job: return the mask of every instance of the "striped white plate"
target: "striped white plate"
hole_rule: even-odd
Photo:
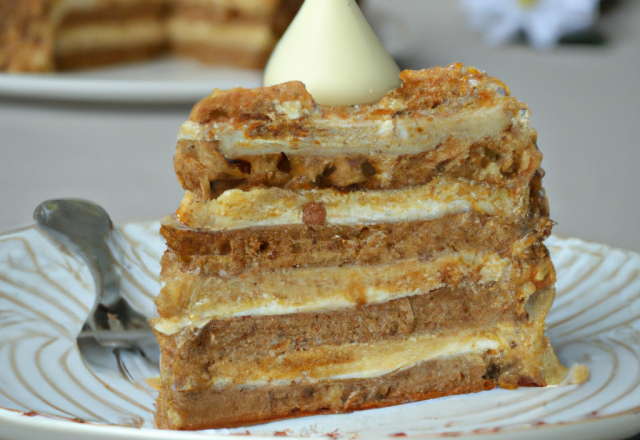
[[[551,237],[547,242],[558,273],[558,297],[548,317],[548,335],[564,364],[586,363],[592,376],[584,385],[565,385],[540,389],[496,390],[350,414],[302,418],[240,429],[193,432],[161,432],[152,428],[155,393],[144,380],[158,374],[157,362],[151,349],[148,357],[126,351],[113,351],[88,343],[79,348],[75,340],[84,322],[95,294],[90,271],[77,256],[32,227],[0,237],[0,413],[0,437],[7,439],[168,439],[221,438],[233,434],[307,436],[329,436],[335,439],[368,439],[401,436],[428,438],[438,437],[523,439],[538,438],[624,439],[640,431],[640,255],[580,240]],[[154,312],[152,300],[159,289],[159,260],[165,248],[156,223],[130,224],[113,233],[111,248],[117,260],[122,290],[128,299],[148,316]]]

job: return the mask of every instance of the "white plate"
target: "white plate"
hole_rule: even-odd
[[[39,99],[50,99],[72,101],[193,104],[209,94],[216,88],[225,89],[236,87],[252,88],[261,86],[262,70],[254,70],[206,66],[187,60],[171,58],[164,58],[147,62],[68,73],[38,74],[12,74],[0,73],[0,97]]]
[[[299,437],[324,435],[344,439],[376,439],[396,436],[476,438],[623,439],[640,431],[640,255],[594,243],[551,237],[547,242],[558,273],[558,297],[548,317],[548,335],[564,364],[586,363],[592,373],[585,384],[509,391],[496,390],[350,414],[308,417],[239,429],[195,432],[161,432],[152,428],[154,392],[143,380],[158,374],[157,363],[138,354],[110,350],[88,344],[79,349],[76,340],[95,294],[89,269],[77,256],[33,227],[0,237],[0,408],[0,437],[8,439],[161,439],[228,438],[229,433],[273,436],[278,433]],[[117,260],[122,291],[134,305],[148,315],[154,312],[152,300],[159,288],[159,259],[165,248],[156,223],[127,225],[114,233],[110,246]]]

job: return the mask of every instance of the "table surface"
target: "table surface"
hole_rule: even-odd
[[[509,85],[513,95],[529,105],[533,113],[533,126],[539,131],[539,145],[544,155],[545,183],[550,201],[552,217],[557,223],[554,233],[606,243],[640,252],[640,234],[637,230],[640,217],[640,145],[636,131],[640,122],[640,0],[623,0],[600,20],[597,28],[609,40],[604,46],[561,46],[554,50],[540,52],[523,45],[495,48],[484,46],[481,36],[467,29],[465,16],[455,1],[429,0],[368,0],[366,12],[385,43],[404,68],[421,68],[461,61],[487,71]],[[133,221],[156,219],[177,209],[183,194],[171,168],[176,136],[181,123],[187,119],[191,105],[153,105],[77,103],[0,98],[0,232],[31,224],[32,211],[41,201],[52,198],[75,197],[92,200],[104,206],[117,224]]]

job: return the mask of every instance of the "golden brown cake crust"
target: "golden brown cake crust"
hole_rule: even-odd
[[[482,81],[495,83],[507,97],[509,90],[505,84],[473,68],[458,63],[447,67],[436,67],[417,71],[405,70],[400,75],[403,85],[390,92],[379,104],[344,107],[321,106],[324,116],[335,115],[339,117],[353,117],[363,113],[369,113],[372,121],[383,115],[401,115],[435,108],[446,103],[453,103],[460,98],[468,98],[473,92],[473,88],[469,83],[469,77]],[[293,81],[273,86],[250,89],[238,88],[226,91],[216,90],[213,94],[199,102],[191,111],[190,121],[201,123],[232,121],[237,124],[239,129],[244,129],[249,121],[271,120],[268,115],[276,112],[278,103],[290,101],[300,101],[302,109],[313,110],[317,104],[301,82]],[[487,91],[476,96],[481,105],[490,103],[496,98]],[[271,136],[288,136],[295,135],[296,126],[279,131],[271,131]],[[462,106],[454,105],[458,111]]]

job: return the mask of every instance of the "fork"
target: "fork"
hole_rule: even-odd
[[[108,244],[113,227],[110,217],[102,207],[89,201],[77,199],[56,199],[43,202],[35,209],[34,217],[42,231],[46,233],[83,257],[88,264],[95,282],[96,298],[90,313],[77,339],[93,338],[101,345],[106,347],[134,349],[156,340],[151,327],[144,316],[135,310],[131,306],[121,294],[118,277],[114,268],[114,260]]]

